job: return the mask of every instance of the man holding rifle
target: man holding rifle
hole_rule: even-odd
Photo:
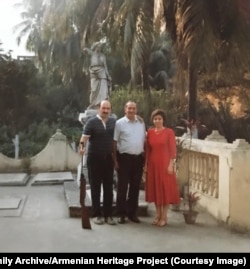
[[[114,166],[113,162],[112,149],[114,130],[116,119],[110,116],[111,112],[111,105],[109,101],[105,100],[100,103],[98,110],[98,114],[96,116],[89,118],[84,127],[82,136],[80,140],[80,154],[83,156],[86,144],[88,140],[87,168],[91,191],[92,207],[92,215],[95,224],[102,224],[105,222],[111,225],[115,225],[116,223],[112,216],[113,192]],[[101,209],[101,187],[103,187],[103,212]]]

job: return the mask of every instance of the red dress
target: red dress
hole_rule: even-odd
[[[178,204],[180,200],[178,185],[176,179],[176,174],[169,174],[167,171],[170,159],[174,159],[176,155],[176,146],[175,135],[172,129],[168,128],[165,128],[159,132],[155,132],[154,127],[148,130],[146,142],[146,150],[147,170],[145,190],[147,202],[153,202],[157,205]]]

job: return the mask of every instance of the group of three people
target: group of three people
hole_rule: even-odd
[[[167,224],[167,212],[169,204],[178,204],[180,200],[178,187],[175,174],[174,163],[176,152],[175,134],[172,129],[166,127],[166,117],[163,110],[157,109],[152,112],[151,119],[154,126],[147,130],[143,121],[137,114],[137,104],[133,101],[128,101],[125,105],[124,111],[125,115],[121,118],[117,120],[110,116],[111,112],[111,104],[107,99],[100,102],[97,115],[89,119],[84,126],[82,135],[80,141],[80,155],[84,154],[87,141],[88,141],[87,166],[91,192],[92,206],[92,215],[95,224],[102,224],[105,222],[111,225],[115,225],[116,223],[113,217],[112,207],[113,203],[114,169],[117,171],[117,196],[116,203],[118,223],[122,224],[126,223],[126,218],[135,223],[140,223],[137,213],[138,209],[139,195],[143,172],[146,171],[145,196],[146,201],[155,203],[156,209],[156,215],[152,224],[162,227]],[[103,204],[101,207],[101,190],[103,187]]]

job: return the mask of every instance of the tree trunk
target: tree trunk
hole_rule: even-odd
[[[188,96],[189,100],[188,105],[188,117],[189,121],[191,119],[196,120],[197,118],[197,71],[195,67],[194,65],[193,67],[192,61],[189,61],[188,72],[189,77],[188,78]]]
[[[149,73],[148,66],[149,65],[145,64],[141,67],[141,78],[142,88],[144,91],[148,91],[150,90],[149,77]]]

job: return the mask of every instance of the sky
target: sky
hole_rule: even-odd
[[[19,47],[17,44],[16,39],[18,35],[18,33],[13,33],[13,27],[18,24],[22,21],[22,19],[20,15],[21,11],[20,9],[13,6],[16,2],[17,3],[21,2],[21,0],[0,0],[0,40],[2,44],[1,47],[6,53],[10,50],[13,50],[12,55],[13,58],[16,58],[18,56],[29,55],[33,55],[25,50],[25,41],[24,39],[21,43]]]

